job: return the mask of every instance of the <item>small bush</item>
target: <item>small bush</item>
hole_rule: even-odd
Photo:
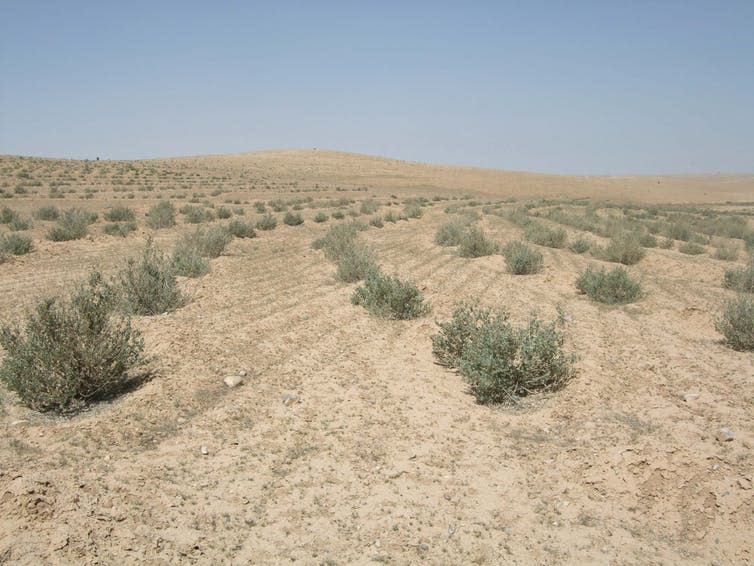
[[[0,211],[0,224],[9,224],[15,220],[20,218],[17,212],[7,207],[3,207]]]
[[[533,249],[525,243],[520,241],[514,241],[507,244],[503,249],[503,254],[505,258],[507,271],[512,274],[517,275],[537,274],[543,267],[543,255],[538,251]]]
[[[126,207],[114,207],[104,213],[104,219],[111,222],[127,222],[134,221],[136,216],[134,211],[130,208]]]
[[[452,220],[454,221],[446,222],[439,226],[435,234],[434,240],[436,244],[447,247],[460,245],[469,223],[462,220]]]
[[[144,345],[140,333],[132,327],[129,318],[118,317],[114,311],[116,301],[114,292],[97,271],[90,275],[88,284],[79,288],[68,300],[47,299],[40,302],[33,313],[28,316],[24,330],[5,326],[0,333],[0,345],[6,351],[0,371],[0,379],[8,389],[15,391],[25,405],[35,410],[62,413],[74,412],[96,400],[109,397],[123,390],[129,383],[128,371],[144,363],[142,355]]]
[[[37,209],[34,213],[35,218],[39,220],[46,221],[53,221],[58,219],[60,214],[58,208],[54,206],[45,206]]]
[[[592,241],[587,238],[579,238],[571,242],[569,246],[569,250],[577,254],[582,254],[586,252],[590,249],[592,245]]]
[[[9,227],[11,231],[24,231],[28,230],[32,227],[32,223],[30,219],[15,218],[9,223]]]
[[[745,248],[748,251],[754,251],[754,232],[752,232],[747,234],[743,237]]]
[[[360,231],[360,226],[353,222],[345,224],[332,225],[326,234],[322,237],[315,240],[312,244],[312,248],[318,250],[323,249],[328,260],[336,261],[353,246],[354,242]]]
[[[607,304],[624,304],[633,302],[641,296],[642,290],[640,282],[633,280],[628,273],[622,266],[618,266],[608,272],[603,268],[597,271],[590,266],[578,276],[576,283],[577,289],[592,299]]]
[[[487,237],[482,228],[474,226],[470,226],[462,235],[458,252],[461,257],[470,258],[476,258],[495,254],[499,249],[498,244]]]
[[[176,245],[180,247],[194,248],[201,257],[212,258],[219,257],[231,241],[233,236],[227,229],[221,226],[215,226],[208,229],[198,228],[192,233],[183,235]]]
[[[646,251],[640,244],[638,237],[632,234],[623,233],[613,237],[605,248],[593,248],[592,255],[602,260],[629,265],[637,264],[645,255]]]
[[[210,263],[200,253],[197,248],[190,244],[183,242],[179,242],[173,250],[172,264],[176,274],[186,277],[193,278],[202,276],[210,271]]]
[[[107,224],[103,226],[103,230],[105,234],[113,236],[127,237],[126,236],[137,229],[137,222],[117,222],[115,223]]]
[[[267,231],[275,229],[277,225],[277,220],[274,216],[268,213],[258,220],[256,224],[256,228],[263,231]]]
[[[230,218],[233,214],[232,210],[226,207],[219,207],[217,210],[217,217],[220,219],[226,219]]]
[[[423,215],[423,211],[422,206],[419,202],[413,201],[409,201],[405,206],[403,211],[403,215],[407,218],[419,218]]]
[[[254,207],[257,212],[261,214],[267,213],[267,209],[265,203],[260,201],[258,201],[254,203]]]
[[[337,210],[332,213],[332,218],[340,220],[344,218],[345,218],[345,213],[341,210]]]
[[[314,222],[319,223],[321,223],[327,221],[328,217],[327,213],[322,212],[318,212],[314,217]]]
[[[532,222],[526,225],[525,232],[525,238],[535,244],[553,248],[562,248],[566,245],[567,239],[567,232],[562,228],[553,229],[538,223]]]
[[[723,287],[747,293],[754,293],[754,256],[750,265],[744,268],[729,269],[725,271],[723,282]]]
[[[300,213],[287,212],[284,216],[283,220],[285,224],[291,226],[295,226],[303,224],[304,220]]]
[[[573,357],[564,352],[564,336],[556,327],[555,323],[544,323],[533,314],[526,327],[516,329],[510,324],[507,311],[476,307],[472,304],[463,304],[455,312],[451,321],[440,324],[440,333],[432,338],[434,354],[441,363],[457,368],[469,384],[473,395],[480,404],[511,402],[537,391],[554,390],[563,386],[571,376]]]
[[[11,233],[6,236],[0,237],[0,250],[6,254],[19,255],[24,255],[34,250],[32,239],[29,237]]]
[[[214,216],[211,210],[202,207],[188,205],[181,208],[181,212],[184,216],[184,222],[190,224],[195,224],[208,222],[214,219]]]
[[[722,243],[715,248],[714,258],[719,260],[728,261],[735,261],[738,257],[739,253],[739,249],[735,244],[729,243]]]
[[[360,210],[361,214],[374,214],[377,210],[379,208],[379,204],[375,201],[371,199],[369,199],[362,202],[360,206]]]
[[[657,238],[653,235],[649,233],[643,233],[639,238],[639,243],[642,247],[647,248],[654,248],[658,247],[658,243]]]
[[[384,222],[395,223],[397,222],[398,218],[398,216],[391,211],[388,211],[383,217]]]
[[[147,245],[140,261],[130,259],[119,275],[119,288],[123,301],[123,306],[126,311],[139,315],[155,315],[170,312],[186,304],[188,299],[179,291],[173,262],[162,253],[154,249],[150,240]]]
[[[750,296],[742,295],[726,304],[723,311],[719,318],[715,322],[715,326],[716,330],[724,335],[729,345],[735,350],[748,351],[754,350],[754,300]]]
[[[252,238],[256,237],[256,233],[251,223],[236,219],[234,219],[228,223],[227,230],[233,237],[240,238]]]
[[[349,247],[340,254],[336,260],[336,278],[341,281],[347,283],[351,283],[359,281],[366,278],[369,273],[377,268],[377,257],[375,251],[359,241],[353,241]]]
[[[147,226],[153,229],[163,229],[172,227],[176,224],[175,217],[175,208],[171,202],[163,201],[152,207],[150,209],[147,214]]]
[[[675,242],[672,238],[667,238],[660,242],[659,247],[662,249],[673,249]]]
[[[88,227],[95,217],[88,213],[80,209],[75,208],[66,210],[58,220],[56,224],[50,228],[47,234],[48,240],[59,242],[80,239],[87,235]]]
[[[702,246],[698,244],[691,242],[685,242],[679,246],[678,250],[682,253],[689,255],[699,255],[705,253],[706,249]]]
[[[373,217],[369,220],[369,225],[378,228],[383,228],[384,224],[381,216],[377,215]]]
[[[373,314],[387,318],[402,320],[417,318],[425,314],[429,309],[417,287],[411,281],[402,281],[398,277],[383,274],[378,270],[371,270],[366,276],[363,286],[357,287],[352,297],[352,304],[361,305]]]

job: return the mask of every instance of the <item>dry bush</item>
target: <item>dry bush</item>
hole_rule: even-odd
[[[576,282],[577,289],[592,299],[596,301],[608,304],[624,304],[633,302],[642,295],[641,283],[632,279],[623,266],[617,266],[609,272],[603,268],[596,270],[590,266],[580,273]]]
[[[374,268],[367,273],[363,285],[356,288],[352,298],[353,304],[362,306],[373,314],[386,318],[402,320],[417,318],[427,313],[430,307],[425,303],[421,293],[414,283],[402,280],[397,277],[384,274]]]
[[[505,245],[502,251],[505,258],[507,271],[512,274],[519,275],[535,274],[542,270],[543,266],[543,255],[538,251],[533,249],[525,243],[520,241],[513,241]]]
[[[715,326],[716,330],[724,335],[728,344],[735,350],[748,351],[754,350],[754,300],[750,296],[740,295],[739,297],[726,303],[723,311],[716,321]]]

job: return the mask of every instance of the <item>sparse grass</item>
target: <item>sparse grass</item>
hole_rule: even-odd
[[[646,251],[641,245],[637,236],[629,233],[623,233],[612,237],[609,243],[605,248],[595,247],[592,248],[592,255],[597,258],[606,261],[630,265],[636,264],[646,255]]]
[[[461,257],[470,258],[475,258],[492,255],[499,251],[499,245],[495,242],[487,237],[484,231],[481,227],[474,226],[470,226],[461,236],[459,248],[458,252]]]
[[[146,222],[147,226],[153,229],[163,229],[172,227],[176,224],[175,217],[175,208],[172,203],[164,201],[157,204],[149,209]]]
[[[118,279],[118,288],[122,298],[122,304],[125,310],[133,314],[150,316],[170,312],[186,304],[188,300],[179,290],[173,262],[161,252],[155,249],[149,240],[140,261],[129,260],[126,267],[120,272]]]
[[[292,212],[287,212],[284,216],[283,221],[286,225],[293,226],[297,226],[303,224],[304,220],[301,214],[297,212],[296,213]]]
[[[353,304],[362,306],[373,314],[386,318],[402,320],[417,318],[427,313],[429,309],[421,293],[414,283],[402,280],[395,276],[383,274],[379,270],[373,269],[367,273],[363,285],[356,288],[352,298]]]
[[[512,274],[517,275],[525,275],[537,273],[543,269],[543,255],[538,251],[533,249],[524,242],[518,241],[512,241],[505,245],[502,251],[505,258],[507,271]]]
[[[239,238],[252,238],[256,237],[256,233],[251,223],[237,219],[229,221],[227,228],[228,232],[234,237]]]
[[[256,226],[257,229],[264,231],[274,230],[277,225],[277,219],[271,213],[267,213],[257,221]]]
[[[576,283],[577,289],[592,299],[607,304],[624,304],[633,302],[642,295],[641,283],[632,279],[623,266],[617,266],[609,272],[604,268],[597,270],[590,266],[579,274]]]
[[[176,245],[179,247],[194,248],[201,257],[212,258],[216,258],[220,256],[231,241],[233,237],[227,229],[221,226],[215,226],[205,229],[200,227],[193,232],[183,235]]]
[[[700,255],[705,253],[706,249],[702,246],[696,243],[690,242],[685,242],[679,246],[678,250],[682,253],[689,255]]]
[[[34,248],[32,240],[30,237],[12,233],[5,236],[0,236],[0,251],[4,253],[18,256],[30,253]]]
[[[664,240],[660,242],[659,247],[662,249],[673,249],[675,244],[675,241],[671,238],[665,238]]]
[[[361,214],[370,215],[368,214],[373,214],[379,209],[379,204],[375,201],[371,199],[367,199],[361,203],[360,210]]]
[[[421,203],[417,201],[410,200],[406,204],[403,211],[403,215],[407,218],[412,218],[416,219],[421,217],[423,215],[423,211]]]
[[[569,250],[577,254],[582,254],[586,252],[590,249],[592,245],[592,241],[587,238],[579,238],[574,240],[573,240],[569,246]]]
[[[0,333],[0,344],[5,351],[0,373],[0,379],[8,389],[15,391],[23,403],[34,410],[61,413],[75,412],[94,401],[112,396],[123,390],[131,381],[127,372],[145,363],[142,354],[144,346],[140,333],[132,327],[129,319],[115,314],[116,298],[113,288],[107,284],[97,271],[90,275],[88,283],[79,287],[67,300],[52,298],[42,300],[27,318],[24,330],[6,325]]]
[[[753,255],[749,265],[743,268],[739,268],[729,269],[725,271],[723,282],[723,287],[741,292],[754,293],[754,257]]]
[[[509,321],[509,314],[501,309],[495,310],[466,303],[457,308],[451,321],[440,324],[440,333],[432,338],[434,354],[440,363],[456,368],[469,384],[472,393],[478,402],[483,404],[516,402],[520,398],[539,391],[556,390],[563,386],[573,374],[573,357],[564,352],[564,334],[557,329],[556,323],[545,323],[532,314],[526,327],[514,328]]]
[[[724,335],[728,344],[735,350],[748,351],[754,350],[754,298],[743,294],[726,303],[722,312],[715,322],[715,326],[716,330]]]
[[[399,218],[396,214],[391,211],[389,211],[383,215],[383,218],[384,222],[395,223],[397,222]]]
[[[117,222],[115,223],[107,224],[103,226],[103,232],[108,235],[115,236],[126,237],[130,233],[137,229],[137,222]]]
[[[111,222],[127,222],[134,221],[136,216],[134,211],[130,208],[126,207],[114,207],[104,213],[104,219]]]
[[[719,260],[726,261],[734,261],[738,258],[739,252],[738,246],[733,243],[724,242],[719,244],[715,247],[714,258]]]
[[[370,219],[369,224],[371,226],[378,228],[382,228],[384,227],[384,223],[381,216],[377,215],[375,215]]]
[[[51,227],[47,234],[48,239],[56,242],[69,241],[83,238],[87,235],[89,223],[92,223],[95,216],[81,209],[73,208],[64,211],[57,221],[55,225]]]

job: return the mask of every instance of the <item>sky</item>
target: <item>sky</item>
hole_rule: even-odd
[[[0,154],[77,158],[125,159],[230,153],[283,148],[333,149],[419,161],[555,173],[616,174],[754,172],[754,1],[589,1],[475,2],[310,1],[306,2],[158,1],[145,2],[0,0]]]

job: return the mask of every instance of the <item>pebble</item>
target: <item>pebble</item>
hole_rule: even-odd
[[[224,378],[224,382],[227,386],[231,388],[235,387],[239,385],[243,382],[243,376],[239,375],[231,375],[233,376],[228,376]]]
[[[201,446],[201,450],[200,448],[201,453],[203,456],[207,456],[209,453],[208,448],[205,446]]]
[[[299,397],[297,394],[293,393],[286,393],[281,398],[284,405],[289,405],[291,404],[299,401]]]
[[[726,442],[734,440],[734,435],[732,430],[728,428],[721,428],[717,431],[716,438],[719,442]]]
[[[245,370],[240,370],[238,374],[240,378],[241,377],[246,377],[247,375],[247,371]]]
[[[427,543],[423,543],[419,544],[419,549],[423,551],[428,551],[430,547],[429,546]]]
[[[700,393],[688,393],[683,396],[684,401],[688,403],[696,400],[700,397]]]

